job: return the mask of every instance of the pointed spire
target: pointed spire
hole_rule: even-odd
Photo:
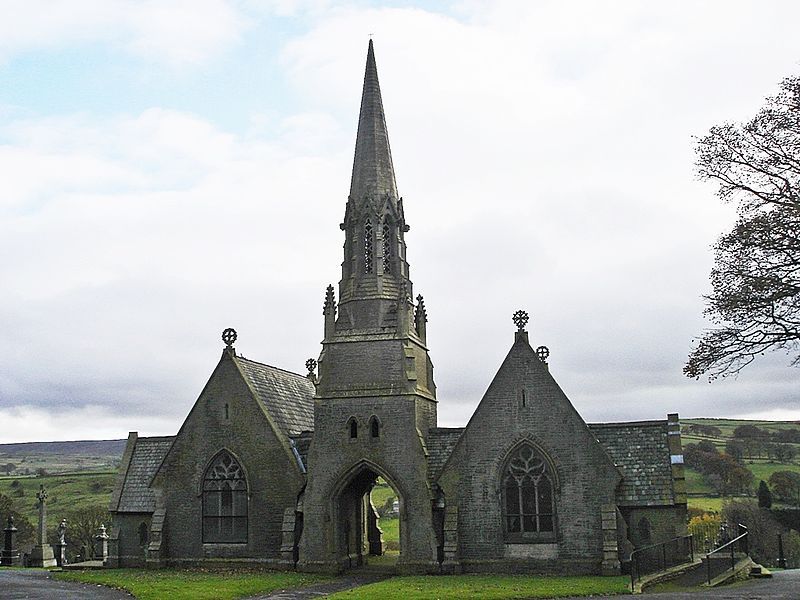
[[[370,39],[368,49],[352,175],[350,197],[358,203],[366,196],[381,197],[387,194],[396,202],[398,198],[395,178],[376,65],[372,40]]]

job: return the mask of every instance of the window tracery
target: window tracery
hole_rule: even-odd
[[[529,444],[523,444],[511,455],[506,465],[503,476],[503,515],[505,531],[509,538],[545,538],[553,536],[555,516],[552,478],[545,458]]]
[[[223,451],[215,459],[205,472],[202,498],[203,504],[202,531],[204,543],[247,543],[248,511],[247,484],[243,469],[233,456],[228,451]]]

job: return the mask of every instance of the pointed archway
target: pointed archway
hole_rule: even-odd
[[[403,533],[401,525],[404,503],[402,493],[382,469],[368,462],[361,462],[345,475],[333,499],[335,517],[333,521],[333,536],[337,563],[341,571],[370,563],[369,557],[375,557],[372,562],[392,569],[403,552]],[[380,516],[372,498],[372,492],[375,488],[387,485],[391,490],[391,497],[397,499],[396,521],[390,524],[398,526],[398,533],[395,540],[391,540],[387,554],[387,545],[379,524]]]

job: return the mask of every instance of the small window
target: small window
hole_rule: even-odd
[[[523,388],[521,391],[521,401],[522,407],[526,407],[526,403],[527,399],[526,396],[526,392]]]
[[[637,526],[639,537],[642,543],[646,544],[650,543],[652,538],[651,525],[649,521],[646,517],[642,517],[639,521]]]
[[[229,407],[228,403],[225,403],[224,408],[224,417],[226,420],[229,419]]]
[[[149,540],[149,532],[147,524],[143,521],[138,528],[139,542],[139,546],[144,546],[148,544]]]
[[[370,433],[372,438],[376,438],[380,437],[380,424],[377,417],[373,416],[370,420]]]
[[[349,434],[351,439],[354,439],[358,437],[358,426],[357,422],[354,417],[349,422]]]

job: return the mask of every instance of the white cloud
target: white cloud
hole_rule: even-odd
[[[800,43],[792,33],[800,8],[786,3],[782,20],[760,5],[745,3],[726,11],[713,3],[693,6],[691,19],[682,6],[629,3],[503,3],[459,5],[454,17],[417,9],[367,9],[286,2],[265,9],[306,18],[307,33],[289,39],[280,60],[298,100],[287,111],[248,115],[253,129],[238,135],[186,110],[160,108],[100,119],[92,114],[18,119],[0,128],[0,163],[7,167],[0,196],[0,255],[14,257],[0,264],[5,293],[0,299],[0,363],[11,366],[0,375],[1,406],[59,406],[65,416],[85,406],[114,407],[119,432],[163,433],[166,420],[175,431],[205,382],[221,349],[218,332],[229,325],[239,329],[238,349],[248,357],[296,370],[319,349],[323,287],[338,279],[342,238],[338,227],[346,198],[367,34],[373,31],[398,180],[411,230],[407,237],[412,278],[426,301],[443,425],[464,424],[514,339],[510,314],[519,307],[531,311],[531,341],[550,346],[552,371],[588,421],[656,418],[674,410],[691,417],[793,411],[797,373],[780,354],[752,366],[739,380],[710,384],[686,380],[680,372],[692,338],[699,333],[713,240],[729,226],[733,214],[713,197],[713,188],[693,180],[692,136],[725,119],[746,120],[800,57]],[[107,16],[99,3],[97,14],[66,34],[69,17],[53,10],[53,44],[77,44],[113,24],[125,23],[121,42],[143,52],[167,42],[181,15],[171,12],[145,34],[143,20]],[[238,4],[200,4],[187,36],[165,51],[168,60],[193,62],[192,49],[202,46],[203,21]],[[208,39],[210,53],[236,41],[244,22],[231,15]],[[7,47],[38,43],[28,31]]]
[[[7,0],[3,6],[3,17],[0,21],[0,60],[9,58],[17,53],[95,43],[99,42],[123,49],[137,56],[156,62],[164,62],[174,66],[183,66],[201,63],[234,45],[250,23],[236,3],[223,0]]]

